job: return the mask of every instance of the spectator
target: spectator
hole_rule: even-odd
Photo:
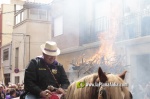
[[[0,99],[5,99],[5,94],[3,90],[4,89],[2,85],[0,83]]]

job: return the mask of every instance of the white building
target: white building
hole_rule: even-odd
[[[1,49],[1,54],[2,52],[1,59],[1,63],[2,61],[1,66],[2,66],[1,70],[1,74],[0,75],[2,75],[2,79],[1,83],[5,83],[7,86],[8,84],[11,80],[12,67],[11,64],[11,54],[12,56],[11,51],[11,46],[12,48],[11,43],[10,43],[6,45],[4,45]]]

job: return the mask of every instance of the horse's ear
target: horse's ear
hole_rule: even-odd
[[[105,83],[108,79],[104,72],[102,71],[101,67],[99,67],[98,72],[99,77],[100,81],[100,82]]]
[[[127,71],[125,71],[121,74],[119,74],[119,77],[123,79],[124,81],[125,75]]]

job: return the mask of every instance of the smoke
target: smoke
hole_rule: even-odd
[[[150,69],[149,67],[150,65],[150,54],[141,54],[139,55],[133,55],[131,58],[132,62],[131,63],[131,72],[130,77],[131,75],[131,80],[132,80],[130,84],[131,84],[131,88],[133,95],[135,99],[142,99],[143,97],[147,97],[147,94],[148,96],[150,91],[146,89],[148,89],[150,85],[150,78],[147,76],[150,75],[150,71],[149,73]]]
[[[116,3],[110,3],[109,7],[105,6],[109,8],[111,8],[109,11],[106,7],[106,12],[105,12],[104,8],[102,13],[98,12],[102,10],[101,7],[105,8],[104,6],[98,6],[99,2],[95,5],[96,7],[94,8],[95,12],[95,14],[93,15],[95,19],[100,18],[96,21],[97,23],[93,25],[98,26],[93,28],[96,30],[92,32],[93,34],[93,35],[92,35],[88,35],[87,40],[91,40],[92,36],[94,39],[94,35],[99,36],[100,35],[94,34],[95,31],[98,32],[105,35],[102,37],[106,37],[110,39],[111,44],[107,45],[105,41],[101,44],[99,50],[100,50],[100,52],[96,51],[92,54],[94,55],[87,55],[92,53],[86,53],[86,49],[84,54],[88,56],[86,57],[84,61],[80,66],[86,66],[81,70],[80,74],[81,72],[84,76],[84,72],[89,71],[90,73],[98,71],[97,70],[97,66],[102,66],[102,69],[107,72],[114,73],[120,73],[124,70],[128,70],[127,75],[127,82],[129,82],[129,86],[134,98],[135,99],[143,99],[143,97],[146,97],[149,91],[147,91],[150,85],[150,77],[147,75],[150,75],[150,51],[147,50],[150,48],[149,42],[150,43],[149,37],[150,33],[149,13],[147,14],[143,14],[146,12],[138,12],[143,10],[139,8],[140,4],[147,4],[145,3],[136,2],[139,0],[119,0],[120,1]],[[110,50],[108,49],[112,49],[112,50],[107,52],[111,52],[112,56],[111,57],[115,54],[116,54],[115,61],[117,62],[112,62],[114,61],[113,59],[109,65],[111,64],[112,67],[108,66],[107,61],[108,63],[108,58],[105,57],[103,61],[103,59],[104,51],[106,55],[107,56],[111,54],[106,54],[107,50]],[[75,8],[78,7],[76,5],[73,11],[68,11],[71,9],[68,9],[65,13],[69,15],[71,17],[77,20],[75,17],[76,17],[80,18],[75,14],[79,14],[77,10],[81,10],[80,9]],[[72,81],[78,79],[79,73],[77,69],[76,72],[71,74],[70,78]],[[67,33],[71,33],[74,35],[78,35],[73,31],[77,24],[74,26],[69,25],[70,31]],[[121,50],[118,53],[118,50],[113,52],[113,49],[114,46]],[[149,11],[147,6],[141,5],[141,8],[145,8]],[[108,24],[107,17],[111,21],[109,25],[105,25]],[[105,22],[100,19],[105,16]],[[68,23],[73,21],[72,19],[68,19]],[[93,18],[90,16],[88,16],[89,12],[86,17],[87,18]],[[119,2],[124,1],[124,5]],[[72,43],[73,40],[70,41],[66,43]],[[114,45],[113,44],[115,41],[115,39],[117,43]],[[100,20],[100,26],[97,21]],[[94,68],[90,68],[91,64]],[[102,43],[102,39],[100,39],[100,42]],[[142,1],[146,3],[146,0]],[[87,11],[91,12],[91,9]],[[77,39],[73,39],[76,41],[78,41]],[[72,7],[68,5],[68,7],[70,7],[71,8]],[[96,60],[96,57],[100,57],[98,58]],[[118,19],[121,18],[121,21]],[[88,21],[90,20],[86,20],[86,22]],[[117,41],[120,40],[121,42]],[[101,46],[104,45],[105,47]],[[104,15],[101,14],[104,13]],[[72,12],[74,11],[75,13]],[[72,14],[73,16],[70,15]],[[106,28],[101,28],[104,27]],[[73,67],[72,65],[71,68]]]

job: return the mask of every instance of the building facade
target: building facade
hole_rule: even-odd
[[[2,53],[0,53],[1,58],[0,62],[0,66],[2,67],[1,69],[4,69],[4,72],[3,72],[5,76],[5,74],[10,74],[11,72],[10,70],[9,73],[5,71],[7,71],[7,69],[5,68],[3,68],[4,63],[3,65],[2,61],[3,63],[3,54],[2,47],[5,46],[6,46],[11,43],[12,39],[13,24],[14,22],[14,8],[13,4],[2,4],[1,7],[0,22],[0,42],[1,40],[0,44],[0,48]],[[3,81],[3,75],[0,76],[0,81]],[[3,71],[3,70],[0,70],[2,71]]]
[[[73,75],[73,74],[77,75],[77,73],[72,70],[72,65],[76,65],[79,66],[86,61],[87,62],[91,62],[91,59],[102,51],[104,56],[107,51],[107,57],[112,53],[116,52],[117,55],[123,55],[123,61],[118,65],[122,65],[128,71],[127,76],[127,82],[129,82],[131,89],[137,85],[142,84],[143,81],[145,85],[150,81],[148,76],[150,68],[149,69],[150,61],[150,51],[148,50],[150,46],[150,31],[149,26],[150,16],[149,11],[150,13],[150,2],[147,0],[116,0],[112,2],[112,0],[54,0],[50,5],[44,5],[26,2],[23,6],[24,9],[19,9],[21,10],[15,12],[15,23],[13,32],[12,47],[12,72],[11,81],[14,83],[23,82],[24,69],[27,65],[30,59],[35,57],[41,53],[39,46],[47,40],[52,40],[57,42],[59,47],[61,50],[61,54],[57,58],[58,61],[63,64],[65,69],[69,74]],[[112,51],[112,45],[118,50],[110,53],[108,49]],[[72,82],[78,77],[69,76]],[[14,72],[14,70],[18,70],[19,68],[19,72]],[[110,72],[109,70],[105,72]]]
[[[2,36],[2,46],[7,44],[11,42],[12,40],[12,35],[11,34],[13,30],[14,20],[14,5],[12,4],[2,4],[1,7],[2,13],[1,11],[2,15],[2,32],[1,30]]]
[[[31,59],[42,54],[40,47],[41,44],[45,43],[45,41],[50,40],[51,34],[51,21],[49,13],[49,5],[45,5],[36,3],[29,2],[25,2],[25,3],[22,8],[23,9],[18,10],[16,9],[15,16],[14,15],[15,23],[13,32],[12,45],[12,69],[11,82],[14,83],[23,83],[24,77],[24,70],[28,64],[30,60]],[[17,5],[14,7],[17,8]]]
[[[114,34],[111,32],[115,32],[114,33],[115,36],[118,32],[118,27],[120,26],[116,23],[117,19],[121,18],[122,16],[121,8],[120,6],[121,2],[116,0],[118,4],[114,3],[113,3],[109,0],[105,1],[93,0],[81,0],[83,1],[75,0],[65,0],[61,1],[59,0],[55,0],[51,3],[53,3],[52,8],[52,20],[53,18],[52,26],[52,30],[53,30],[51,39],[57,42],[61,50],[61,54],[62,55],[58,56],[58,60],[63,64],[64,64],[65,70],[70,73],[70,68],[72,68],[72,64],[77,63],[76,65],[79,65],[84,62],[87,61],[97,54],[102,44],[100,37],[100,35],[105,35],[103,34],[109,35]],[[116,12],[114,11],[120,7],[121,9],[117,12],[119,13],[114,13]],[[59,20],[59,24],[63,24],[61,26],[56,24]],[[115,25],[117,27],[111,27],[111,25]],[[59,27],[61,31],[56,31]]]
[[[150,37],[149,26],[149,8],[150,2],[147,0],[141,1],[143,0],[131,0],[133,1],[125,0],[120,1],[118,0],[113,1],[109,0],[104,1],[104,0],[98,1],[100,0],[84,0],[80,1],[76,0],[65,0],[61,1],[59,0],[55,0],[53,3],[55,4],[53,11],[58,13],[52,13],[53,22],[52,25],[53,34],[51,39],[59,43],[57,44],[61,49],[61,55],[57,58],[65,67],[66,71],[70,72],[71,67],[74,62],[78,65],[90,57],[94,56],[102,46],[102,39],[99,39],[99,35],[103,34],[105,33],[109,38],[106,39],[112,40],[111,36],[116,37],[114,45],[119,51],[116,54],[124,55],[125,62],[121,63],[128,72],[126,76],[127,76],[127,82],[129,82],[130,88],[133,89],[139,85],[143,85],[142,82],[146,85],[150,80],[147,75],[149,75],[150,56],[149,48]],[[57,26],[57,21],[61,22],[61,27]],[[69,77],[74,80],[78,77]],[[54,30],[59,27],[61,31]],[[106,72],[110,72],[109,70]]]
[[[4,46],[3,45],[1,51],[2,55],[2,59],[1,62],[2,60],[1,67],[1,74],[2,76],[1,83],[3,83],[7,85],[10,83],[12,70],[11,61],[11,47],[12,43],[10,43],[8,44]]]

